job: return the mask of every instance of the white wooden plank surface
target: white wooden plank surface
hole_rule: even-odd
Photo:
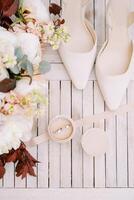
[[[89,157],[87,154],[83,152],[83,187],[93,187],[94,171],[93,162],[93,158]],[[93,82],[91,81],[90,80],[87,87],[83,92],[83,117],[86,117],[90,115],[93,115],[93,106],[94,108],[93,103]],[[84,126],[83,129],[83,135],[88,129],[93,127],[93,124],[89,124],[88,126]]]
[[[3,186],[4,180],[2,179],[0,179],[0,188],[4,187]]]
[[[106,34],[106,1],[104,0],[100,0],[102,1],[95,0],[95,29],[97,34],[98,40],[98,49],[100,49],[105,40]]]
[[[27,188],[37,188],[37,177],[27,176],[26,185]],[[37,147],[35,146],[36,147],[28,148],[28,150],[35,159],[37,159]],[[37,123],[37,119],[35,119],[33,131],[33,137],[36,137],[37,135],[37,128],[38,130]],[[35,173],[37,174],[37,166],[35,169]]]
[[[82,187],[82,154],[82,150],[80,142],[82,134],[82,128],[78,128],[76,131],[76,133],[72,141],[72,187]],[[73,87],[72,90],[72,117],[74,120],[78,119],[82,117],[82,107],[79,105],[82,105],[82,92],[77,90]]]
[[[105,156],[103,155],[99,157],[96,157],[95,160],[95,187],[105,187]],[[100,90],[99,90],[97,82],[94,82],[94,114],[95,114],[99,113],[104,112],[104,102],[101,95]],[[104,129],[104,120],[99,121],[101,122],[95,123],[95,128],[99,128]]]
[[[51,188],[58,187],[56,188],[60,187],[60,144],[56,143],[52,141],[50,141],[49,144],[49,187],[53,187]],[[49,103],[50,107],[49,114],[50,120],[54,117],[60,114],[60,85],[59,81],[51,81],[50,84],[50,101]]]
[[[128,181],[128,179],[127,174],[128,176],[127,169],[128,171],[127,166],[127,115],[125,114],[121,116],[118,116],[117,119],[117,186],[120,187],[127,187]],[[125,96],[122,102],[122,104],[126,104],[126,96]]]
[[[128,172],[129,178],[128,176],[129,182],[129,187],[134,187],[134,113],[128,113]],[[131,82],[129,87],[128,90],[128,102],[130,103],[134,102],[134,82]]]
[[[15,188],[26,188],[26,179],[23,179],[23,180],[19,177],[20,178],[16,177],[15,178],[14,182],[15,180]]]
[[[4,187],[7,188],[14,188],[14,164],[10,163],[9,162],[9,166],[8,164],[6,168],[6,173],[4,177]]]
[[[45,143],[38,146],[38,159],[40,162],[38,165],[38,176],[37,187],[40,188],[46,187],[47,189],[48,185],[48,142]],[[44,134],[47,129],[48,123],[48,108],[49,104],[45,109],[45,113],[42,115],[40,117],[38,121],[38,135]],[[46,94],[48,97],[48,83],[47,81],[46,88]]]
[[[40,200],[44,199],[51,200],[55,199],[62,200],[75,200],[73,199],[82,200],[90,200],[88,199],[95,200],[119,200],[119,199],[123,200],[130,199],[128,200],[133,200],[134,198],[134,190],[132,189],[55,189],[57,190],[52,189],[46,190],[48,189],[40,189],[36,190],[16,190],[16,192],[15,192],[12,190],[3,190],[1,193],[1,199],[8,200],[10,195],[10,200],[18,199],[19,196],[19,200],[24,200],[24,196],[25,198],[25,200],[30,200],[28,199],[37,200],[37,199]]]
[[[117,178],[116,161],[117,161],[116,154],[117,147],[116,142],[117,142],[116,129],[116,118],[112,118],[114,119],[106,120],[106,131],[108,135],[109,141],[109,146],[106,156],[106,187],[116,187],[117,185]],[[108,108],[105,109],[108,110]]]
[[[59,185],[63,188],[70,188],[71,186],[71,142],[66,143],[68,144],[62,144],[61,147],[61,185]],[[71,85],[69,81],[63,81],[61,84],[61,114],[71,118]]]

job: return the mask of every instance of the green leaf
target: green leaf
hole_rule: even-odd
[[[16,65],[15,67],[10,69],[14,74],[19,74],[20,72],[18,66]]]
[[[24,55],[22,51],[21,47],[19,47],[15,49],[15,54],[17,58],[18,63],[21,59],[22,59]]]
[[[51,67],[50,63],[44,60],[41,62],[40,62],[39,66],[39,70],[41,74],[44,74],[50,71]]]
[[[33,76],[33,70],[34,72],[33,66],[31,62],[27,60],[27,69],[28,75]]]
[[[19,71],[20,70],[22,69],[25,70],[27,69],[27,63],[28,59],[27,55],[24,55],[18,64]]]

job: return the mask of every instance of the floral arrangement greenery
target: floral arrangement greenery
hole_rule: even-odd
[[[65,26],[65,20],[61,18],[61,7],[56,4],[50,4],[49,9],[45,7],[41,0],[0,0],[0,114],[1,118],[0,123],[0,178],[3,178],[6,171],[5,167],[7,163],[11,162],[15,163],[16,169],[16,176],[22,176],[22,179],[28,175],[36,176],[33,168],[39,162],[31,156],[27,150],[25,143],[31,139],[32,135],[33,120],[35,116],[38,117],[45,110],[41,108],[47,105],[47,101],[44,91],[45,84],[34,80],[33,76],[47,73],[50,69],[50,65],[46,60],[42,60],[42,53],[41,46],[50,45],[54,51],[58,49],[61,42],[67,42],[70,36]]]
[[[61,16],[60,14],[62,9],[61,8],[61,7],[54,3],[50,4],[49,10],[50,14],[50,18],[47,23],[41,20],[41,22],[39,19],[35,19],[35,17],[29,7],[29,2],[27,7],[27,1],[23,0],[21,0],[21,3],[19,8],[16,14],[16,17],[13,24],[11,25],[12,27],[11,29],[16,32],[25,32],[32,33],[38,36],[41,42],[45,44],[50,44],[54,50],[59,48],[60,43],[63,42],[67,42],[70,36],[65,26],[64,27],[65,20],[61,18]],[[33,4],[33,0],[30,5]]]
[[[31,82],[33,75],[39,74],[43,74],[47,73],[50,69],[50,65],[46,60],[42,60],[40,44],[49,44],[52,48],[54,50],[58,49],[61,42],[67,42],[70,36],[65,26],[65,20],[61,18],[61,7],[55,4],[50,4],[49,13],[44,5],[41,0],[1,0],[0,3],[0,43],[3,45],[0,45],[0,74],[3,74],[0,78],[0,92],[8,92],[16,87],[16,81],[24,77],[29,77]],[[33,40],[35,43],[35,48],[32,46],[31,50],[27,49],[31,46]],[[37,49],[34,56],[32,56],[32,49]],[[23,43],[28,42],[28,36],[31,41],[30,45]],[[7,41],[7,37],[11,39]]]
[[[21,93],[17,93],[20,87],[19,88],[18,86],[16,91],[9,91],[11,92],[5,94],[1,99],[0,104],[0,114],[1,118],[0,127],[0,139],[1,137],[0,144],[0,178],[4,178],[3,177],[5,173],[5,167],[6,163],[11,162],[17,163],[16,164],[16,170],[17,176],[22,176],[22,178],[26,177],[28,173],[29,174],[35,176],[34,170],[33,167],[38,163],[29,153],[26,149],[26,145],[24,143],[29,141],[31,139],[32,135],[33,120],[36,115],[36,119],[41,113],[42,115],[43,107],[44,105],[45,107],[47,103],[47,99],[44,94],[43,95],[41,91],[41,87],[40,90],[34,89],[34,87],[27,92],[26,91],[26,95],[21,95]],[[40,107],[36,105],[40,104]]]
[[[31,81],[30,82],[32,81],[32,77],[34,74],[35,68],[34,70],[34,66],[29,60],[27,55],[23,53],[21,47],[14,48],[9,42],[5,41],[1,41],[0,56],[0,64],[1,70],[0,70],[2,74],[2,79],[5,77],[4,81],[1,81],[1,85],[0,90],[2,92],[8,92],[16,87],[16,80],[18,80],[22,78],[23,77],[29,77]],[[38,68],[38,72],[36,73],[42,74],[47,72],[48,70],[49,72],[49,63],[43,60],[42,62],[41,60],[37,67]],[[7,86],[8,81],[7,77],[10,77],[12,80],[11,85],[8,86],[10,87],[5,87],[5,85]],[[37,69],[36,70],[37,72]]]

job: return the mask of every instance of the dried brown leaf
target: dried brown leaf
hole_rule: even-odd
[[[4,177],[5,171],[5,169],[2,161],[0,159],[0,179]]]
[[[0,156],[0,178],[2,178],[4,176],[5,172],[5,168],[4,168],[6,163],[11,162],[17,163],[16,164],[16,170],[15,168],[16,175],[17,177],[21,176],[23,180],[23,178],[27,177],[28,174],[32,176],[36,176],[36,175],[33,168],[34,167],[37,165],[35,164],[39,162],[38,161],[32,157],[30,153],[26,150],[26,147],[24,143],[21,143],[20,147],[16,150],[12,149],[8,154],[4,154]]]
[[[0,10],[3,16],[9,17],[15,14],[19,6],[19,0],[0,0]]]
[[[11,150],[7,156],[6,161],[7,162],[14,162],[15,163],[17,161],[18,157],[18,151],[17,150],[15,151],[16,150]]]
[[[0,92],[6,93],[12,90],[16,87],[16,80],[14,79],[9,79],[7,78],[3,80],[0,82]]]
[[[51,3],[49,7],[49,10],[50,14],[59,15],[60,15],[62,8],[58,5],[54,3]]]

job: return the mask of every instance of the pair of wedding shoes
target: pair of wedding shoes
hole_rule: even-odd
[[[128,27],[134,23],[134,12],[129,12],[130,0],[109,0],[107,11],[107,20],[109,28],[107,41],[104,44],[97,57],[95,70],[99,85],[105,101],[110,110],[116,110],[119,106],[125,93],[134,71],[134,50],[133,52],[134,45],[133,41],[129,37]],[[69,74],[73,82],[77,89],[84,89],[86,85],[95,60],[96,55],[97,39],[95,32],[89,22],[85,18],[85,14],[83,7],[88,0],[72,0],[74,1],[68,0],[64,5],[64,10],[63,14],[70,32],[71,36],[70,42],[67,44],[62,44],[60,48],[59,52]]]

